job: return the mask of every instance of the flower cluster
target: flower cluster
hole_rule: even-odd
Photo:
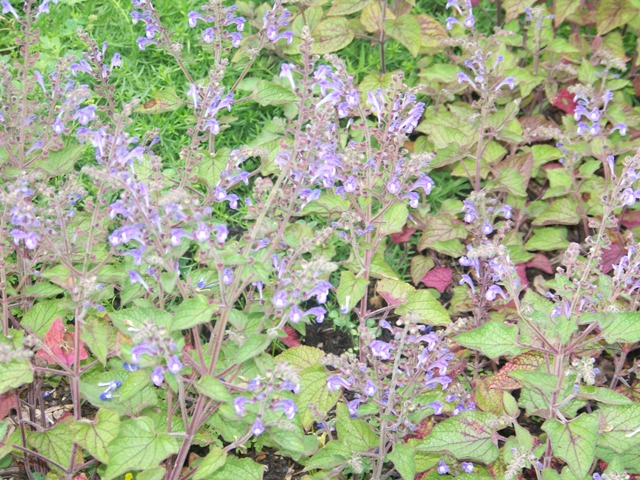
[[[100,400],[106,401],[112,399],[114,391],[121,387],[122,383],[120,380],[116,380],[108,382],[102,383],[98,383],[98,386],[107,388],[99,395]]]
[[[157,33],[161,33],[162,27],[158,24],[157,20],[153,14],[153,7],[150,0],[132,0],[132,4],[135,10],[130,13],[134,25],[141,21],[145,26],[145,36],[137,38],[137,45],[140,50],[144,50],[147,46],[152,44],[156,45],[160,42],[155,37]]]
[[[439,475],[446,475],[450,473],[451,469],[449,465],[444,461],[440,460],[437,465],[436,470]],[[474,472],[475,467],[473,463],[469,462],[461,462],[459,467],[462,472],[470,474]]]
[[[218,2],[213,2],[212,9],[207,6],[203,7],[206,13],[211,13],[208,15],[204,15],[196,11],[189,12],[188,17],[188,23],[191,28],[195,28],[199,20],[207,24],[214,23],[214,27],[207,27],[203,32],[201,36],[203,42],[209,44],[215,41],[221,42],[219,35],[223,34],[224,38],[228,39],[233,47],[238,48],[242,40],[242,33],[246,20],[243,16],[236,16],[237,6],[221,7]],[[231,32],[227,31],[222,31],[221,26],[227,27],[230,26],[235,26],[236,31]]]
[[[272,371],[267,371],[264,378],[260,376],[254,378],[247,383],[245,394],[234,398],[233,405],[236,416],[242,418],[248,415],[253,422],[250,431],[255,436],[259,436],[269,427],[282,422],[281,415],[292,421],[298,410],[295,402],[291,397],[300,391],[300,381],[296,372],[293,368],[284,362],[279,362]]]
[[[482,192],[472,193],[469,198],[463,201],[464,222],[472,225],[472,234],[475,240],[467,246],[467,254],[459,259],[459,265],[471,268],[471,274],[463,274],[459,285],[467,284],[475,294],[476,286],[473,276],[482,288],[481,294],[487,302],[494,302],[498,297],[507,298],[507,293],[496,282],[502,282],[510,287],[517,288],[521,285],[506,248],[501,241],[510,225],[509,221],[512,215],[511,207],[507,204],[498,206],[497,199],[489,198]],[[502,217],[505,221],[497,225],[498,217]]]
[[[421,402],[414,400],[428,392],[432,392],[439,385],[443,391],[448,387],[452,380],[446,375],[448,366],[453,357],[439,335],[423,325],[413,325],[410,319],[406,319],[407,323],[404,327],[393,326],[385,320],[380,320],[380,328],[390,333],[392,337],[389,341],[373,338],[368,343],[368,362],[363,362],[351,356],[336,357],[327,355],[326,363],[337,370],[326,378],[328,391],[347,390],[353,399],[347,403],[352,417],[367,415],[367,413],[360,414],[362,405],[372,403],[383,409],[387,409],[394,415],[394,422],[388,428],[401,436],[416,429],[416,424],[433,413],[440,414],[443,408],[442,401]]]
[[[22,243],[26,249],[31,250],[36,249],[41,238],[42,221],[35,215],[35,206],[32,201],[34,193],[26,179],[19,179],[12,184],[8,185],[8,192],[3,192],[2,204],[10,206],[9,215],[9,220],[14,228],[9,232],[15,245]]]
[[[293,32],[289,30],[282,31],[282,29],[287,27],[290,22],[291,13],[288,9],[284,8],[281,1],[276,1],[271,9],[265,15],[263,21],[263,30],[267,38],[272,44],[284,38],[288,44],[291,44],[293,40]]]
[[[151,321],[145,321],[140,328],[129,327],[129,331],[134,332],[133,341],[134,345],[130,351],[131,362],[125,364],[125,368],[131,371],[137,370],[139,365],[146,366],[154,366],[150,376],[152,382],[158,387],[163,384],[166,371],[176,376],[182,369],[183,365],[177,352],[178,348],[174,340],[169,337],[165,329],[156,325]]]
[[[577,123],[577,134],[583,136],[587,135],[592,137],[600,135],[608,122],[605,113],[610,102],[613,98],[613,94],[610,90],[606,90],[603,95],[599,95],[590,88],[586,88],[580,85],[570,86],[570,91],[575,94],[574,101],[578,102],[574,114],[574,118]],[[615,124],[605,135],[610,136],[614,131],[618,131],[624,137],[627,129],[626,124],[620,122]]]
[[[502,55],[498,54],[492,54],[493,59],[491,67],[487,65],[490,61],[481,50],[476,50],[472,56],[464,61],[464,66],[467,67],[472,74],[473,79],[466,73],[460,71],[457,75],[458,84],[466,83],[479,92],[490,90],[498,94],[504,86],[508,87],[512,91],[515,87],[515,81],[514,77],[496,78],[499,66],[504,59]],[[489,85],[490,79],[494,79],[493,83]]]
[[[463,0],[460,2],[457,0],[448,0],[446,4],[446,9],[453,7],[460,17],[465,17],[462,22],[454,17],[448,17],[446,20],[446,26],[447,30],[451,30],[454,24],[458,24],[468,29],[473,29],[475,25],[475,18],[472,11],[471,0]]]
[[[333,68],[329,65],[321,65],[317,67],[314,73],[315,84],[319,87],[323,98],[315,104],[317,109],[326,104],[336,107],[339,118],[346,118],[359,104],[359,93],[353,86],[353,76],[341,70],[343,66],[336,62],[335,65],[339,72],[334,73]]]

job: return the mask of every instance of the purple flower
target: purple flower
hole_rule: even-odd
[[[465,284],[465,283],[469,285],[472,290],[473,293],[475,293],[475,288],[474,283],[471,277],[467,274],[463,274],[460,283],[459,281],[459,285]]]
[[[202,222],[200,222],[197,227],[195,231],[194,229],[193,235],[195,239],[199,242],[203,242],[207,241],[210,237],[211,232],[210,231],[206,224]]]
[[[473,473],[474,469],[474,464],[470,462],[462,462],[461,464],[461,468],[467,473]]]
[[[253,403],[253,400],[251,400],[245,397],[237,397],[234,401],[233,403],[235,412],[237,416],[241,417],[245,414],[246,410],[245,409],[245,405],[248,403]]]
[[[145,37],[141,37],[137,39],[138,48],[141,50],[145,50],[148,45],[153,44],[155,45],[159,43],[157,42],[159,41]]]
[[[304,312],[304,316],[312,315],[315,316],[315,320],[317,324],[323,323],[325,317],[326,311],[323,307],[313,307]]]
[[[440,415],[443,411],[443,407],[442,403],[438,401],[435,401],[428,404],[424,405],[424,408],[431,408],[434,410],[434,414],[436,415]]]
[[[485,221],[485,222],[482,227],[482,233],[485,235],[490,235],[493,231],[493,227],[489,221]]]
[[[167,363],[167,367],[169,372],[175,375],[177,375],[181,370],[183,366],[178,355],[172,355]]]
[[[330,391],[335,391],[340,389],[340,387],[349,388],[351,387],[352,383],[346,380],[339,375],[335,374],[331,375],[327,378],[327,389]]]
[[[626,206],[632,206],[635,204],[636,200],[636,193],[631,187],[624,189],[622,193],[621,194],[622,203]]]
[[[242,34],[238,32],[228,32],[224,35],[230,40],[231,44],[234,48],[238,48],[240,46],[242,39]]]
[[[264,426],[261,421],[260,419],[256,419],[252,426],[251,431],[253,435],[258,436],[262,434],[265,430]]]
[[[495,90],[496,92],[500,90],[503,86],[508,86],[510,90],[513,90],[515,86],[515,81],[514,77],[508,77],[503,80],[497,85],[496,84]]]
[[[113,394],[111,390],[108,390],[103,392],[99,395],[99,399],[103,401],[107,401],[113,398]]]
[[[497,294],[498,295],[502,296],[502,298],[506,298],[505,292],[504,292],[500,286],[496,285],[491,285],[487,290],[485,294],[485,297],[487,301],[493,301],[497,298]]]
[[[212,43],[215,39],[215,37],[213,28],[209,27],[210,28],[205,29],[202,34],[202,39],[204,43],[208,44]]]
[[[621,136],[626,136],[627,132],[627,127],[625,123],[617,123],[613,128],[610,133],[612,133],[617,130],[618,130]]]
[[[148,285],[136,270],[129,270],[128,272],[130,279],[130,284],[134,284],[137,283],[141,284],[146,291],[149,292],[150,290]]]
[[[272,410],[282,410],[287,418],[291,420],[294,417],[298,410],[296,405],[294,401],[287,399],[282,399],[275,403]]]
[[[192,11],[188,13],[188,23],[191,28],[195,27],[197,24],[197,20],[201,20],[207,23],[213,21],[213,18],[204,16],[198,12],[194,11]]]
[[[226,268],[223,270],[222,277],[222,281],[225,286],[229,286],[233,281],[233,270],[230,268]]]
[[[353,418],[357,417],[359,404],[360,405],[362,403],[362,399],[358,397],[355,398],[347,403],[348,410],[350,414],[351,418]]]
[[[139,366],[135,363],[133,363],[123,362],[123,367],[126,371],[131,372],[133,372],[139,370]],[[132,351],[133,353],[133,348]]]
[[[77,110],[74,115],[73,118],[78,120],[79,123],[84,126],[88,124],[88,123],[96,118],[95,111],[97,106],[93,105],[88,106]]]
[[[369,346],[374,356],[380,358],[384,360],[389,360],[391,357],[391,352],[393,345],[389,343],[379,340],[373,340]]]
[[[419,177],[411,186],[411,190],[415,190],[419,188],[422,188],[426,196],[430,194],[434,185],[433,181],[430,177],[423,173],[421,173]]]
[[[289,321],[290,321],[295,324],[299,323],[302,318],[303,318],[304,314],[301,309],[296,305],[292,305],[294,306],[290,309],[289,316]]]
[[[318,303],[323,304],[326,302],[328,294],[332,286],[328,281],[320,280],[311,290],[307,292],[307,298],[311,298],[311,297],[315,296]]]
[[[154,369],[151,374],[151,379],[154,385],[158,386],[158,387],[163,383],[164,379],[164,369],[160,366],[155,368]]]
[[[386,185],[387,190],[390,194],[395,195],[399,192],[401,187],[400,183],[397,178],[398,177],[393,177]]]
[[[295,90],[295,82],[293,77],[294,65],[290,63],[283,63],[281,66],[281,70],[279,76],[281,78],[286,78],[289,82],[291,86],[292,90]]]
[[[273,295],[272,302],[275,307],[279,309],[285,309],[289,304],[289,295],[287,291],[283,290],[279,290]]]
[[[365,384],[364,390],[364,394],[368,396],[369,397],[371,397],[375,395],[377,391],[377,387],[373,381],[374,380],[367,380]]]
[[[444,461],[440,460],[438,464],[437,471],[438,474],[443,475],[448,474],[449,472],[449,468],[447,464]]]
[[[181,245],[181,241],[183,237],[191,238],[190,234],[184,230],[180,228],[173,228],[171,231],[170,242],[171,246],[176,247],[180,246]]]
[[[2,10],[2,14],[4,15],[8,13],[11,13],[16,18],[18,18],[18,14],[9,2],[8,0],[2,0],[1,2]]]
[[[218,225],[214,227],[214,231],[216,232],[216,239],[218,243],[223,244],[226,240],[228,236],[228,229],[226,225]]]
[[[29,250],[33,250],[36,248],[40,238],[38,234],[34,232],[25,232],[18,229],[14,229],[9,232],[12,237],[15,244],[18,245],[21,239],[24,243],[25,247]]]
[[[463,207],[462,209],[464,213],[465,211],[464,221],[467,223],[472,223],[477,217],[477,211],[476,211],[474,203],[468,200],[464,200],[463,203]]]

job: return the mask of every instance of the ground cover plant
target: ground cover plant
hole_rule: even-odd
[[[619,479],[640,476],[640,383],[637,377],[640,334],[640,154],[639,1],[600,0],[592,2],[516,0],[434,2],[365,0],[279,2],[111,1],[0,0],[0,284],[2,299],[0,350],[0,477],[39,479],[433,479]]]

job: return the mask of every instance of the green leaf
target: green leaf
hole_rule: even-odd
[[[516,18],[525,11],[526,8],[531,7],[536,0],[505,0],[502,5],[506,12],[504,22],[507,23]]]
[[[396,313],[403,316],[415,316],[415,320],[419,323],[435,326],[445,326],[452,322],[445,308],[433,296],[428,290],[418,290],[409,294],[406,304],[400,306],[395,309]]]
[[[110,348],[115,344],[116,336],[116,331],[112,326],[105,322],[96,318],[92,318],[81,328],[81,338],[100,362],[105,366]]]
[[[351,309],[362,299],[366,291],[369,281],[364,278],[356,278],[354,274],[346,270],[341,272],[340,281],[337,291],[337,299],[341,307]]]
[[[395,19],[385,20],[383,29],[386,34],[396,40],[402,45],[416,58],[420,50],[422,41],[422,32],[420,24],[413,14],[407,14],[401,15]]]
[[[257,356],[265,350],[270,345],[273,340],[271,337],[263,334],[252,334],[239,349],[233,359],[234,363],[240,364],[248,360]]]
[[[71,457],[73,442],[73,438],[70,425],[74,420],[70,417],[59,422],[53,427],[42,432],[32,431],[28,431],[27,436],[28,443],[32,448],[45,457],[49,458],[64,467],[68,466]]]
[[[208,479],[210,475],[219,470],[225,465],[227,458],[227,454],[223,449],[210,445],[208,454],[196,464],[196,471],[193,477],[194,480],[203,480]]]
[[[297,95],[289,89],[275,83],[264,80],[257,81],[257,83],[252,95],[253,99],[261,106],[278,105],[284,105],[290,103],[296,102],[298,99]]]
[[[640,342],[640,312],[620,312],[616,313],[608,313],[600,318],[600,328],[607,343],[611,344],[616,342],[633,343]]]
[[[554,375],[546,372],[522,370],[516,370],[509,373],[509,377],[513,378],[523,385],[538,391],[544,394],[551,394],[557,390],[558,378]]]
[[[286,362],[297,370],[299,373],[309,367],[317,366],[320,360],[325,354],[322,350],[315,347],[303,346],[299,346],[297,347],[289,348],[276,357],[276,361],[282,361]]]
[[[385,301],[389,306],[394,307],[404,304],[408,301],[409,295],[416,291],[415,288],[403,281],[391,279],[382,279],[377,282],[376,287],[377,293],[381,295]]]
[[[632,400],[621,394],[607,388],[581,385],[576,398],[597,401],[604,404],[613,405],[627,405],[632,403]]]
[[[305,463],[305,471],[320,469],[325,470],[330,470],[347,462],[348,449],[342,440],[331,440]]]
[[[304,428],[308,429],[316,419],[314,412],[318,412],[319,415],[326,415],[331,408],[335,405],[340,395],[341,391],[329,391],[327,388],[327,374],[323,365],[315,365],[304,370],[300,375],[300,392],[296,401],[299,411],[301,422]]]
[[[37,162],[32,168],[38,168],[53,176],[58,176],[73,172],[75,164],[81,156],[84,149],[84,145],[78,144],[73,144],[63,148],[61,150],[50,152],[46,158]]]
[[[387,235],[401,231],[405,225],[409,214],[406,204],[402,203],[397,203],[387,209],[380,220],[380,225],[379,230],[382,235]]]
[[[516,325],[507,325],[503,322],[498,320],[491,320],[480,327],[455,336],[454,340],[458,343],[468,348],[478,350],[491,359],[496,359],[502,356],[515,356],[525,351],[517,345],[517,341],[518,329]]]
[[[323,54],[335,52],[344,48],[350,44],[355,36],[346,18],[338,17],[340,18],[329,18],[323,21],[313,30],[312,35],[315,40],[312,47],[312,53],[317,54]]]
[[[41,301],[37,303],[25,313],[20,323],[24,327],[30,328],[38,337],[42,339],[44,334],[48,332],[55,318],[62,317],[66,314],[66,310],[60,307],[60,300],[48,300],[46,301]]]
[[[115,439],[108,445],[107,450],[109,462],[102,480],[110,480],[129,471],[139,471],[158,466],[158,464],[169,456],[178,452],[179,446],[176,439],[167,434],[156,432],[152,418],[147,417],[141,417],[122,421],[119,431]]]
[[[415,454],[414,448],[409,447],[406,443],[398,442],[393,445],[393,450],[387,455],[387,459],[392,462],[395,468],[401,476],[403,480],[414,480],[416,475]]]
[[[373,447],[379,445],[379,439],[368,424],[364,420],[358,419],[351,419],[347,406],[341,402],[336,409],[337,418],[336,429],[338,433],[338,438],[342,440],[347,448],[354,453],[364,452]]]
[[[498,186],[503,188],[508,192],[515,196],[522,197],[526,197],[527,195],[526,191],[527,183],[520,172],[516,168],[508,167],[500,170],[498,177],[495,182]]]
[[[628,0],[600,0],[597,5],[596,18],[597,31],[598,35],[604,35],[614,29],[626,24],[635,18],[638,13],[638,9],[634,7],[633,3]]]
[[[640,452],[640,433],[635,433],[640,427],[640,403],[635,403],[630,405],[616,406],[603,406],[596,412],[599,416],[601,426],[598,437],[598,446],[605,447],[611,449],[617,453],[623,453],[632,449]]]
[[[592,414],[583,414],[575,419],[565,424],[555,419],[549,419],[541,427],[549,436],[554,454],[561,459],[565,461],[573,474],[579,479],[583,479],[589,471],[594,460],[596,444],[598,437],[598,420],[596,416]]]
[[[173,318],[171,314],[163,310],[154,308],[147,308],[133,307],[115,312],[110,312],[109,317],[116,328],[127,337],[131,336],[131,327],[138,329],[142,328],[145,322],[151,321],[156,325],[170,330]]]
[[[196,297],[185,300],[175,309],[173,323],[172,321],[170,331],[175,331],[187,329],[194,326],[210,322],[214,313],[218,311],[218,306],[214,303],[210,303],[209,299],[203,295],[197,295]]]
[[[367,6],[367,4],[371,2],[371,0],[337,0],[331,3],[331,7],[327,12],[327,16],[343,16],[359,12],[360,11]]]
[[[151,99],[150,99],[143,104],[137,107],[134,111],[135,113],[152,114],[156,114],[174,111],[181,107],[185,103],[180,96],[178,96],[173,88],[167,88],[154,93]]]
[[[117,435],[120,425],[120,419],[118,413],[104,408],[99,410],[93,422],[85,419],[78,421],[71,425],[71,429],[73,437],[73,441],[88,451],[94,458],[103,463],[108,463],[107,446]]]
[[[146,469],[142,472],[138,473],[135,478],[137,480],[163,480],[166,472],[166,468],[158,466],[154,468]]]
[[[209,478],[211,480],[262,480],[264,472],[264,467],[249,458],[245,458],[239,459],[233,456],[227,456],[226,461],[223,467],[212,474]]]
[[[538,217],[533,220],[532,225],[538,226],[545,225],[575,225],[579,223],[582,218],[578,212],[578,206],[576,202],[568,198],[561,198],[551,203],[547,209],[541,213]]]
[[[428,436],[421,442],[416,445],[416,450],[421,452],[444,453],[450,454],[459,460],[470,460],[488,464],[498,459],[499,450],[493,441],[494,429],[487,424],[496,420],[496,415],[477,411],[466,411],[455,417],[452,417],[436,425]]]
[[[195,387],[198,392],[214,400],[224,402],[230,402],[234,399],[228,392],[227,388],[222,383],[219,379],[210,375],[204,375],[195,385]]]
[[[577,11],[580,5],[579,2],[575,2],[574,0],[555,0],[554,21],[555,27],[558,27],[566,18],[570,16]]]
[[[563,227],[545,227],[541,228],[535,228],[533,231],[533,236],[529,239],[525,245],[525,248],[530,251],[551,251],[566,248],[569,244],[567,237],[567,229]]]
[[[0,394],[1,394],[25,384],[33,382],[34,377],[31,365],[27,359],[15,359],[8,362],[0,362]]]
[[[410,269],[412,282],[417,286],[421,280],[435,265],[434,260],[430,257],[416,254],[411,258]]]

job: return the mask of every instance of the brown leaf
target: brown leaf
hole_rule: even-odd
[[[532,371],[536,370],[538,366],[542,364],[544,360],[542,353],[534,351],[528,351],[514,358],[506,363],[495,376],[491,382],[489,388],[507,390],[513,390],[521,388],[521,385],[514,379],[508,376],[512,372],[518,370]]]

